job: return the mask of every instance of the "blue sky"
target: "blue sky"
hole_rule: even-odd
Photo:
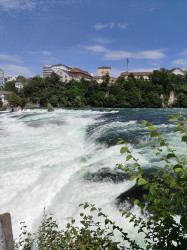
[[[176,67],[187,68],[187,0],[72,0],[0,0],[0,68],[3,68],[6,76],[11,75],[23,75],[29,77],[37,74],[42,75],[42,65],[50,65],[61,63],[70,66],[76,66],[84,70],[97,74],[97,68],[101,66],[111,66],[113,76],[119,76],[121,71],[126,71],[126,59],[129,58],[129,71],[149,71],[163,67],[170,69]]]

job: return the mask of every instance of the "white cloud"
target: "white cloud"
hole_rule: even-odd
[[[19,56],[15,55],[0,54],[0,60],[12,61],[16,62],[21,63],[22,61]]]
[[[17,75],[30,76],[32,74],[29,68],[23,66],[11,64],[5,64],[7,65],[2,65],[1,68],[3,68],[5,72],[6,76]]]
[[[104,38],[95,38],[92,40],[98,43],[104,44],[108,44],[113,42],[115,41],[110,39]]]
[[[109,51],[109,52],[105,54],[104,59],[107,60],[119,60],[124,58],[124,57],[128,58],[143,59],[161,59],[165,57],[165,55],[162,51],[164,50],[150,50],[146,51],[133,52],[125,51]]]
[[[100,45],[95,45],[91,46],[85,46],[83,47],[94,52],[98,52],[105,53],[109,51],[104,47],[105,46]]]
[[[114,28],[115,24],[112,22],[110,23],[104,24],[98,23],[94,25],[93,26],[94,29],[96,30],[100,30],[108,28],[112,28],[110,29]]]
[[[109,28],[112,29],[116,27],[116,28],[124,30],[127,29],[128,25],[127,23],[119,23],[115,24],[114,22],[112,22],[103,24],[102,23],[98,23],[94,25],[93,26],[94,29],[96,30],[100,30]]]
[[[96,52],[104,53],[104,59],[107,60],[120,60],[124,58],[128,58],[143,59],[161,59],[165,57],[165,54],[163,53],[163,49],[155,50],[140,51],[136,52],[124,51],[113,51],[108,49],[101,45],[96,45],[92,46],[84,46],[84,48],[91,51]]]
[[[177,59],[172,61],[172,64],[177,66],[178,65],[187,67],[187,59],[183,58],[179,58]]]
[[[39,55],[50,56],[51,54],[51,52],[49,51],[22,51],[25,53],[33,55]]]
[[[118,28],[124,30],[126,30],[128,26],[128,24],[127,23],[121,24],[123,23],[118,23]]]
[[[187,49],[183,49],[185,50],[180,54],[183,56],[187,55]]]
[[[0,0],[0,5],[3,9],[4,10],[32,10],[34,9],[36,5],[36,1],[30,0]]]

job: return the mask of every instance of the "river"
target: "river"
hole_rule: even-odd
[[[168,115],[174,115],[179,112],[187,115],[187,109],[58,109],[53,112],[48,112],[44,109],[35,109],[6,114],[0,114],[0,213],[10,212],[12,217],[14,239],[19,235],[20,222],[25,221],[29,230],[35,231],[39,224],[44,207],[49,212],[53,213],[61,228],[65,227],[69,217],[74,217],[78,222],[80,211],[79,204],[85,201],[93,203],[98,207],[102,207],[105,213],[109,214],[111,218],[128,231],[130,235],[140,242],[141,238],[135,233],[132,225],[123,220],[119,212],[119,208],[116,204],[116,198],[122,193],[135,183],[123,178],[123,172],[116,168],[116,163],[125,163],[125,156],[120,154],[121,145],[116,145],[118,138],[123,138],[144,168],[155,167],[162,167],[158,161],[154,159],[154,152],[149,148],[154,143],[146,129],[141,126],[141,121],[146,120],[154,124],[165,138],[181,153],[185,151],[185,144],[180,142],[180,136],[172,133],[174,125],[168,122]],[[140,214],[139,208],[134,207],[133,212]]]

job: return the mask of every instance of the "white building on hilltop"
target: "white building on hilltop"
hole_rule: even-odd
[[[174,70],[173,68],[171,72],[174,74],[179,75],[185,75],[187,73],[187,69],[174,68]]]
[[[56,73],[60,70],[64,70],[69,71],[73,68],[62,64],[56,64],[51,66],[49,65],[43,66],[43,78],[47,78],[46,77],[51,75],[52,72]]]
[[[70,71],[72,68],[68,66],[61,64],[54,64],[56,65],[52,65],[52,72],[56,73],[60,70],[63,70]]]
[[[86,71],[80,70],[79,68],[76,67],[72,68],[72,69],[68,71],[66,70],[62,70],[62,69],[57,72],[57,73],[60,77],[60,80],[63,82],[68,83],[69,81],[74,79],[75,81],[79,81],[83,78],[88,81],[93,80],[94,78],[93,76]]]
[[[52,71],[52,66],[46,65],[47,66],[43,66],[43,78],[47,78],[46,77],[51,75]]]
[[[8,76],[7,78],[7,82],[14,81],[16,81],[17,77],[18,76]]]

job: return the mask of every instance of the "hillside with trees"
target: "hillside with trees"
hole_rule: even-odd
[[[46,107],[48,103],[55,107],[86,107],[121,108],[150,108],[173,107],[180,107],[187,108],[187,74],[183,76],[173,74],[170,70],[162,69],[153,71],[153,75],[150,75],[149,80],[145,80],[142,78],[136,79],[131,73],[126,80],[124,77],[118,77],[115,83],[111,84],[109,82],[109,77],[105,76],[103,79],[103,83],[100,84],[96,81],[87,81],[83,79],[79,82],[72,80],[68,83],[62,82],[57,74],[53,73],[48,77],[44,79],[39,76],[33,77],[29,82],[25,83],[23,88],[19,90],[15,88],[15,82],[10,82],[6,83],[5,90],[12,91],[19,96],[20,101],[19,105],[23,107],[26,103],[31,105],[37,105],[41,107]],[[16,106],[18,103],[16,100]]]

